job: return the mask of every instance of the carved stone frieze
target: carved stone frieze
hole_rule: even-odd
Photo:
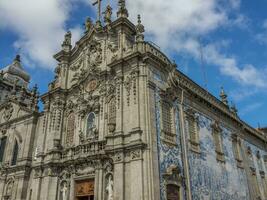
[[[139,74],[139,70],[137,69],[133,69],[130,73],[130,74],[126,76],[124,80],[124,84],[126,91],[126,95],[127,105],[129,106],[130,104],[131,90],[133,94],[134,103],[136,103],[137,91],[137,79]]]
[[[132,150],[131,153],[131,158],[132,160],[139,159],[142,157],[142,153],[141,149],[135,149],[137,150]]]
[[[8,121],[11,117],[13,113],[14,109],[13,105],[11,104],[13,103],[8,103],[4,106],[4,110],[3,115],[4,120]]]

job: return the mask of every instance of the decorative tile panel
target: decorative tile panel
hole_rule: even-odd
[[[260,192],[262,197],[264,197],[264,185],[263,181],[264,181],[261,176],[262,171],[263,172],[266,174],[267,174],[267,170],[265,165],[264,162],[264,156],[266,156],[267,154],[267,152],[261,149],[254,145],[249,143],[248,141],[244,141],[244,144],[245,148],[250,148],[251,150],[253,161],[253,165],[256,170],[256,175],[259,188]],[[259,153],[260,157],[258,159],[258,155]]]
[[[162,141],[160,135],[161,137],[161,128],[162,130],[161,123],[161,111],[160,113],[161,108],[159,91],[155,94],[156,104],[156,110],[155,108],[156,115],[157,141],[159,156],[158,160],[159,158],[160,179],[160,188],[161,200],[165,200],[166,198],[166,187],[163,178],[163,174],[166,173],[167,168],[171,166],[172,165],[176,165],[181,171],[182,173],[182,168],[181,149],[180,136],[179,117],[178,106],[177,102],[173,102],[173,104],[175,112],[175,130],[176,138],[175,145],[170,145],[170,146]],[[183,174],[180,175],[183,176]]]
[[[249,194],[246,176],[244,169],[237,168],[237,164],[234,156],[231,136],[231,132],[225,128],[221,126],[222,132],[223,151],[225,155],[225,163],[219,162],[216,160],[216,156],[215,147],[212,135],[211,124],[211,120],[204,116],[200,114],[199,116],[200,144],[200,155],[194,153],[190,151],[189,154],[189,159],[190,171],[191,183],[192,199],[197,200],[207,199],[208,200],[244,200],[249,199]]]

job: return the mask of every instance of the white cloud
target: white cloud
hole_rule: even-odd
[[[240,110],[240,112],[239,112],[241,116],[251,112],[253,112],[263,106],[263,103],[261,102],[258,102],[250,104],[249,105]]]
[[[239,13],[235,14],[236,18],[231,20],[230,16],[231,12],[236,12],[240,5],[240,0],[231,0],[222,2],[215,0],[169,0],[167,4],[165,0],[133,0],[128,2],[131,18],[136,21],[137,14],[141,14],[143,19],[143,23],[145,26],[148,39],[154,41],[168,53],[173,55],[173,52],[180,53],[188,53],[196,59],[200,59],[200,45],[199,38],[204,37],[213,31],[225,26],[231,25],[240,27],[245,25],[247,21],[246,17]],[[240,83],[245,85],[249,85],[259,87],[266,87],[265,81],[267,76],[251,64],[246,64],[240,67],[236,59],[232,56],[221,53],[220,49],[224,46],[212,43],[210,44],[203,45],[203,49],[205,60],[208,64],[217,66],[222,74],[229,76]]]
[[[79,0],[37,0],[0,0],[0,18],[3,23],[0,24],[0,29],[11,30],[18,34],[18,39],[14,45],[17,48],[21,48],[22,55],[26,56],[24,59],[43,67],[50,68],[55,68],[55,62],[52,55],[58,51],[66,30],[65,23],[69,16],[73,3]],[[75,33],[73,35],[77,37],[79,33],[78,27],[74,28]]]
[[[218,29],[223,26],[243,24],[245,17],[238,12],[240,4],[240,0],[228,0],[224,1],[212,0],[168,0],[168,3],[164,0],[127,0],[131,20],[136,21],[137,14],[141,14],[145,25],[147,35],[149,39],[154,41],[160,46],[169,54],[178,53],[186,53],[199,60],[200,55],[200,45],[199,38],[204,37],[213,31]],[[14,44],[17,48],[22,47],[22,54],[26,56],[24,59],[28,62],[37,63],[38,66],[42,66],[51,69],[55,67],[55,62],[52,57],[60,48],[66,30],[65,23],[70,16],[70,12],[76,4],[74,3],[81,2],[91,4],[90,0],[19,0],[1,0],[0,5],[0,29],[10,29],[17,33],[19,38]],[[214,44],[216,43],[203,45],[203,49],[205,60],[208,64],[218,66],[221,73],[231,77],[240,83],[246,85],[250,85],[258,87],[265,87],[265,74],[260,72],[254,65],[247,64],[240,67],[238,63],[234,57],[230,57],[220,51],[224,46],[223,41],[220,45]],[[78,25],[71,28],[73,35],[73,42],[77,41],[82,33],[82,29]],[[235,12],[236,19],[229,18],[231,12]]]
[[[239,88],[235,90],[233,90],[231,91],[229,95],[230,95],[230,96],[235,102],[239,102],[244,100],[245,99],[249,97],[251,97],[257,93],[258,91],[259,93],[259,90],[255,88],[253,89],[248,90],[247,88]]]

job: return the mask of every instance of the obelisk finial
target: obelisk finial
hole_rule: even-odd
[[[221,87],[221,91],[220,94],[221,100],[224,104],[228,106],[227,94],[225,92],[223,87]]]

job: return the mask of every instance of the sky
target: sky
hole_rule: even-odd
[[[136,23],[138,14],[141,14],[142,22],[145,27],[145,39],[158,45],[165,54],[178,65],[178,69],[188,76],[197,83],[207,89],[215,96],[219,98],[220,89],[222,86],[228,95],[228,100],[237,106],[239,117],[255,128],[267,126],[267,15],[267,0],[204,0],[126,0],[130,20]],[[47,91],[48,85],[54,78],[54,70],[57,64],[53,57],[60,49],[66,31],[71,30],[73,37],[73,45],[84,34],[83,24],[87,16],[96,19],[96,8],[92,6],[92,0],[0,0],[0,69],[12,62],[16,54],[20,53],[24,68],[31,74],[31,87],[37,83],[41,94]],[[103,9],[110,2],[113,8],[113,17],[115,18],[118,0],[111,1],[103,0]]]

